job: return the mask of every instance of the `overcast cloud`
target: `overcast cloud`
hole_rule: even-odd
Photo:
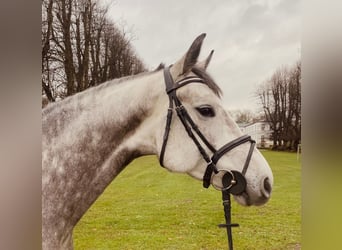
[[[202,49],[200,57],[204,59],[213,48],[215,52],[208,70],[215,80],[221,87],[224,93],[223,102],[230,109],[236,109],[247,108],[255,110],[258,105],[257,98],[254,97],[256,86],[265,80],[279,67],[283,65],[291,65],[300,59],[300,29],[301,25],[300,14],[301,2],[296,0],[213,0],[209,1],[189,0],[174,1],[142,0],[117,0],[112,4],[109,14],[114,21],[124,24],[127,30],[131,30],[135,38],[132,42],[138,54],[144,61],[149,69],[154,69],[162,62],[169,64],[173,63],[183,55],[197,36],[202,33],[207,33]]]

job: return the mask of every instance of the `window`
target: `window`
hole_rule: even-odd
[[[265,129],[265,124],[263,124],[265,123],[261,124],[261,130],[264,131]]]

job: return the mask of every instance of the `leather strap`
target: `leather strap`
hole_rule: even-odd
[[[251,137],[248,135],[244,135],[228,143],[223,146],[218,150],[215,152],[212,158],[213,163],[215,163],[215,165],[218,161],[223,155],[231,150],[236,147],[242,144],[251,140]]]
[[[165,129],[163,138],[163,142],[160,155],[160,165],[163,166],[165,152],[169,134],[173,111],[174,106],[175,104],[176,111],[179,118],[187,132],[189,136],[195,144],[203,157],[208,164],[211,161],[209,157],[199,141],[198,140],[193,133],[192,130],[197,134],[204,143],[212,152],[216,151],[214,147],[210,144],[198,128],[189,115],[179,99],[176,94],[176,90],[181,87],[185,86],[187,84],[195,82],[201,83],[205,83],[203,79],[193,76],[187,77],[175,83],[172,78],[169,67],[165,67],[164,72],[164,78],[166,86],[166,91],[169,97],[169,106],[167,116]]]
[[[242,175],[244,176],[246,172],[249,165],[250,160],[253,153],[255,142],[249,135],[244,135],[228,143],[223,146],[218,150],[215,152],[211,159],[213,165],[216,166],[216,165],[220,158],[225,154],[234,148],[242,144],[247,142],[251,142],[251,145],[242,171]],[[205,172],[203,179],[203,186],[205,187],[209,187],[210,185],[211,178],[213,171],[212,167],[208,166]],[[214,168],[217,169],[216,167]]]
[[[165,129],[164,131],[163,142],[160,155],[160,165],[164,167],[163,163],[164,159],[165,152],[168,139],[169,135],[172,118],[173,112],[173,102],[172,98],[170,94],[168,94],[169,100],[169,107],[168,107],[166,123]],[[171,75],[169,71],[169,68],[168,67],[164,69],[164,79],[166,86],[166,92],[167,92],[174,86],[174,82]]]
[[[204,83],[204,80],[196,76],[190,76],[182,79],[175,83],[171,75],[169,67],[164,67],[164,78],[166,86],[166,91],[169,98],[169,105],[166,119],[165,132],[164,130],[163,142],[160,155],[160,165],[163,166],[164,158],[172,120],[174,108],[188,135],[192,140],[207,163],[207,167],[203,177],[203,185],[206,189],[210,186],[212,174],[218,172],[216,165],[220,158],[225,154],[234,148],[246,142],[252,142],[242,171],[242,176],[244,176],[246,172],[254,150],[255,142],[250,136],[244,135],[224,145],[218,150],[215,149],[202,133],[190,116],[175,93],[177,89],[193,82]],[[210,158],[198,139],[194,134],[193,130],[199,138],[214,155]]]

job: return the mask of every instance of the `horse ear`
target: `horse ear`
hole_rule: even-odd
[[[170,70],[172,75],[176,78],[180,75],[182,75],[190,70],[197,63],[197,59],[200,53],[201,47],[204,39],[206,35],[207,34],[203,33],[195,39],[190,47],[184,56],[177,62],[176,62]]]
[[[206,70],[211,60],[212,56],[214,52],[214,50],[212,50],[209,55],[206,59],[206,60],[200,62],[196,64],[197,67],[202,68],[205,70]]]

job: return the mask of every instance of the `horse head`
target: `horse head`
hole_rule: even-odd
[[[270,167],[258,149],[254,148],[254,141],[247,136],[243,136],[241,131],[225,109],[220,98],[222,91],[206,71],[214,51],[203,61],[199,62],[198,59],[205,33],[196,38],[184,56],[171,66],[164,69],[164,73],[167,94],[160,99],[158,105],[160,112],[160,123],[156,133],[155,141],[159,149],[158,154],[162,165],[170,171],[186,173],[199,180],[208,179],[207,188],[210,183],[218,189],[230,188],[223,183],[228,178],[234,186],[241,178],[245,184],[239,192],[232,192],[237,202],[243,205],[261,205],[267,202],[270,197],[273,183],[273,176]],[[168,118],[165,125],[165,110],[169,110]]]

